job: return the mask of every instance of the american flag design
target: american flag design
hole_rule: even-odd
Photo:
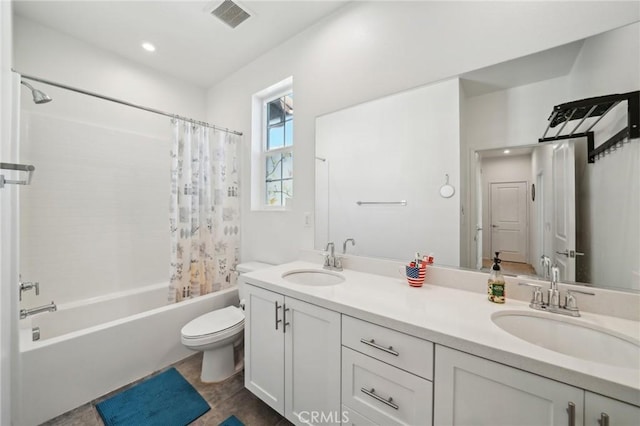
[[[410,286],[415,287],[421,287],[424,283],[426,272],[426,267],[412,266],[406,265],[406,274],[407,280]]]

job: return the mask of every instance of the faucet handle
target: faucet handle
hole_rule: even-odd
[[[573,293],[578,293],[586,295],[591,295],[592,297],[596,293],[586,291],[573,289],[574,290],[567,290],[565,298],[565,309],[578,313],[577,301]]]
[[[544,303],[543,297],[543,293],[540,285],[523,282],[519,282],[518,285],[533,287],[534,289],[531,300],[530,305],[533,308],[537,308],[541,307]]]

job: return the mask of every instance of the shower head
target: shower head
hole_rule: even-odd
[[[37,89],[36,89],[28,83],[24,81],[21,81],[21,85],[22,84],[29,88],[32,92],[33,99],[34,103],[39,104],[47,103],[48,102],[52,101],[52,98],[45,93]]]

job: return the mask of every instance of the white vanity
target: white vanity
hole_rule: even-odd
[[[573,356],[547,349],[510,334],[495,324],[491,317],[531,313],[528,302],[508,298],[505,305],[490,304],[483,293],[485,274],[432,268],[426,282],[439,282],[444,285],[425,284],[422,288],[412,288],[395,272],[400,263],[371,260],[371,264],[355,260],[354,266],[337,273],[345,280],[312,280],[310,284],[283,276],[292,271],[323,271],[320,262],[298,261],[243,275],[246,297],[245,348],[245,384],[248,389],[295,424],[396,425],[635,425],[640,424],[640,357],[635,366],[626,357],[615,366],[593,360],[606,355],[587,348]],[[616,317],[583,312],[575,324],[606,334],[608,330],[640,353],[637,343],[640,332],[640,322]],[[467,283],[451,285],[451,277]],[[556,315],[542,312],[541,317]]]

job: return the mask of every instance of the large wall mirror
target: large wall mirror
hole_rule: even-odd
[[[356,247],[349,246],[349,253],[402,260],[410,259],[416,251],[426,254],[433,253],[439,265],[485,270],[494,251],[500,251],[507,274],[546,278],[549,263],[561,266],[563,281],[634,291],[640,290],[640,139],[625,139],[591,163],[587,158],[588,145],[585,137],[540,143],[554,105],[585,98],[640,90],[640,22],[593,37],[318,117],[316,121],[316,210],[315,247],[322,250],[330,240],[340,248],[344,239],[355,238]],[[594,127],[596,147],[627,124],[627,107],[622,102]],[[454,193],[444,198],[439,189],[448,182]],[[589,118],[585,122],[588,126],[597,119]]]

